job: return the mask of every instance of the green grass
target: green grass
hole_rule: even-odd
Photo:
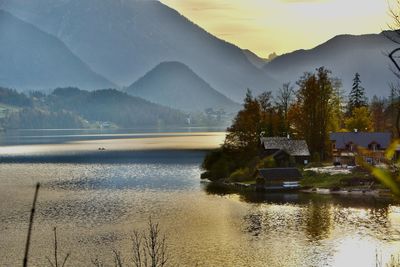
[[[309,173],[304,173],[304,177],[301,181],[301,185],[306,187],[323,188],[327,188],[344,187],[343,184],[346,180],[350,180],[356,178],[366,178],[365,174],[361,173],[342,174],[330,175],[331,174],[316,173],[312,175],[308,174]]]
[[[250,181],[246,181],[240,182],[240,183],[252,185],[252,184],[256,184],[256,181],[254,180]]]

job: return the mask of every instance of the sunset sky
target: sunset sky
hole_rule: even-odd
[[[387,29],[387,24],[392,21],[388,13],[389,6],[395,0],[160,0],[165,4],[177,10],[182,14],[211,33],[243,48],[247,48],[266,58],[272,51],[280,54],[302,48],[308,49],[326,41],[335,35],[347,33],[352,34],[377,33],[383,29]]]

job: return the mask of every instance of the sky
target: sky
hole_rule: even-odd
[[[388,28],[391,19],[388,12],[390,6],[395,7],[393,0],[159,0],[165,4],[173,8],[214,35],[237,45],[242,48],[249,49],[261,56],[266,57],[273,52],[280,54],[287,53],[299,49],[310,49],[322,43],[339,34],[354,34],[377,33]]]

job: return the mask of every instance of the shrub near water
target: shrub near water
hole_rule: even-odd
[[[275,161],[273,157],[267,157],[263,159],[262,159],[258,162],[257,167],[258,169],[263,168],[273,168],[277,167],[276,161]]]
[[[251,178],[251,173],[249,169],[250,168],[241,168],[235,171],[230,175],[229,180],[233,182],[240,182],[249,181]]]

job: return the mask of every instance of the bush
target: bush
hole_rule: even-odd
[[[201,179],[207,179],[211,178],[211,173],[208,171],[201,173]]]
[[[321,158],[319,153],[318,152],[314,152],[312,156],[312,162],[316,163],[320,163],[321,162]]]
[[[265,183],[265,179],[261,177],[257,177],[256,180],[256,184],[260,185],[264,185]]]
[[[314,171],[310,170],[305,170],[307,171],[304,171],[303,175],[309,177],[314,177],[318,175],[318,173]]]
[[[207,153],[203,161],[202,165],[202,169],[207,170],[211,170],[213,166],[218,160],[222,158],[223,155],[222,150],[223,149],[216,149]]]
[[[257,167],[258,169],[263,168],[272,168],[277,167],[276,161],[275,161],[273,157],[267,157],[262,159],[261,159],[257,165]]]
[[[251,174],[249,168],[242,168],[235,171],[230,175],[229,180],[233,182],[241,182],[250,180]]]
[[[220,179],[224,179],[228,177],[229,172],[228,163],[226,159],[222,158],[221,157],[218,161],[213,164],[211,169],[210,172],[210,176],[208,179],[215,181]]]

